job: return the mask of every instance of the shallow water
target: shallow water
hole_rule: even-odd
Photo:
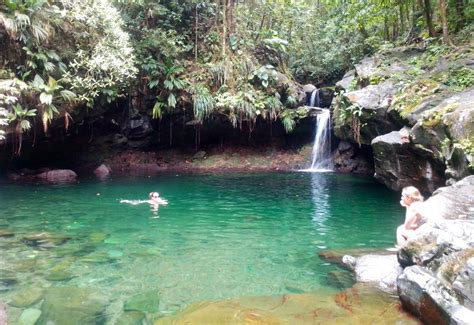
[[[96,289],[113,301],[107,310],[108,318],[121,311],[122,303],[132,296],[145,290],[156,289],[160,294],[159,313],[163,315],[171,314],[199,300],[219,300],[242,296],[270,296],[318,291],[332,293],[342,288],[332,287],[327,273],[338,268],[319,259],[317,253],[323,250],[345,248],[382,248],[394,246],[396,226],[403,221],[403,209],[399,206],[397,193],[391,192],[371,179],[330,173],[300,173],[195,175],[163,175],[155,178],[110,180],[105,182],[85,181],[72,185],[32,185],[2,184],[0,190],[0,228],[13,232],[16,236],[0,238],[0,269],[14,271],[17,281],[0,286],[0,300],[8,302],[12,295],[26,287],[71,286]],[[70,238],[66,243],[46,247],[26,245],[23,239],[26,235],[45,231]],[[157,191],[171,203],[156,210],[148,204],[136,205],[119,204],[120,199],[145,199],[150,191]]]

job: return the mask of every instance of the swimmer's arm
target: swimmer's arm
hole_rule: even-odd
[[[161,197],[158,203],[162,205],[168,205],[168,201],[165,199],[161,199]]]

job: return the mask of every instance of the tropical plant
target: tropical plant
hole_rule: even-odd
[[[17,103],[12,107],[12,111],[7,114],[8,119],[10,124],[14,124],[14,131],[17,137],[17,140],[14,149],[14,154],[20,155],[22,147],[22,137],[23,133],[31,128],[31,124],[28,118],[36,116],[36,109],[30,109],[22,107],[21,105]]]

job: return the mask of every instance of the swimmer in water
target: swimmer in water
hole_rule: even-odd
[[[160,197],[159,193],[157,192],[152,192],[150,193],[149,194],[149,198],[148,203],[156,205],[167,205],[168,203],[168,201]]]
[[[164,205],[168,205],[168,201],[160,197],[159,193],[157,192],[153,192],[149,193],[149,200],[120,200],[120,203],[125,203],[135,205],[146,203],[147,203],[154,206]]]

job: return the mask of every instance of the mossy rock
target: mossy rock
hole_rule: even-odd
[[[0,237],[12,237],[16,234],[14,232],[8,229],[0,229]]]
[[[73,325],[94,324],[104,324],[106,317],[104,313],[105,309],[108,304],[108,299],[100,294],[90,289],[70,287],[54,287],[47,289],[42,307],[42,314],[36,325],[63,324]]]
[[[160,299],[159,294],[157,290],[150,290],[145,292],[138,294],[130,298],[124,305],[123,310],[126,311],[138,311],[154,313],[159,311],[159,307]]]
[[[145,318],[145,314],[143,312],[137,311],[127,311],[129,312],[124,312],[117,320],[114,325],[142,325],[143,323],[143,319]]]
[[[71,237],[59,234],[55,234],[47,232],[41,232],[37,233],[34,233],[26,235],[22,237],[22,241],[29,246],[45,248],[52,248],[63,244],[72,238]]]
[[[33,305],[42,299],[44,292],[44,290],[40,288],[26,288],[16,293],[11,297],[11,301],[9,303],[10,306],[21,308],[28,307]]]

